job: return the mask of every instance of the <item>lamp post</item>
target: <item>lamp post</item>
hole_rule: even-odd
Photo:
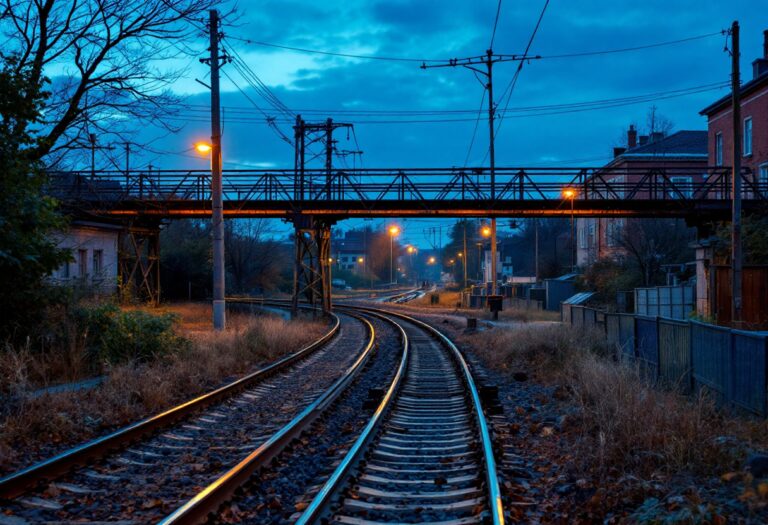
[[[414,246],[410,245],[407,248],[407,252],[409,256],[409,261],[410,273],[411,271],[414,277],[414,282],[416,282],[416,273],[413,264],[413,254],[417,252],[417,250]]]
[[[495,232],[492,226],[485,224],[481,227],[480,233],[483,238],[495,238]],[[492,259],[491,278],[493,288],[492,293],[495,294],[495,275],[492,274],[495,272],[495,264],[493,264],[495,256],[495,252],[493,249],[491,255]]]
[[[577,193],[575,189],[571,188],[564,188],[562,191],[563,198],[570,200],[571,206],[570,229],[570,264],[571,272],[575,272],[575,236],[574,213],[574,203]]]
[[[463,277],[463,288],[466,289],[467,285],[467,271],[466,258],[464,252],[460,252],[456,255],[461,259],[462,263]]]
[[[394,283],[393,258],[393,245],[394,237],[400,233],[400,227],[394,225],[389,228],[390,240],[390,284]]]
[[[213,241],[213,326],[216,331],[225,329],[225,283],[224,250],[224,232],[221,175],[221,157],[220,136],[214,131],[213,136],[214,140],[212,144],[201,142],[194,144],[195,150],[200,154],[209,156],[212,173],[212,219]]]

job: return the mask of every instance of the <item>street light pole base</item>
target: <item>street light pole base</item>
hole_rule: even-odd
[[[219,331],[224,330],[225,326],[225,300],[213,300],[213,322],[214,330]]]

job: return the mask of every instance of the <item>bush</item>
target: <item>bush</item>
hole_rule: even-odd
[[[140,310],[122,311],[115,305],[108,304],[94,307],[82,308],[75,315],[80,318],[84,331],[88,355],[100,361],[112,365],[130,362],[145,362],[185,348],[189,343],[173,331],[178,318],[175,314],[169,313],[154,315]]]

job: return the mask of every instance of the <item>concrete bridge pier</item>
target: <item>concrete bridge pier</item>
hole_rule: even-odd
[[[120,300],[135,299],[146,302],[154,306],[158,306],[160,302],[160,233],[161,225],[159,220],[152,221],[132,221],[127,224],[120,235],[118,247],[118,269]]]
[[[689,245],[695,250],[696,274],[696,313],[703,318],[707,319],[712,317],[714,312],[712,307],[714,296],[714,283],[715,275],[712,266],[714,259],[713,232],[711,223],[694,223],[697,232],[696,240]]]
[[[325,314],[332,310],[331,297],[331,227],[335,220],[325,218],[321,219],[309,215],[297,214],[292,217],[295,232],[294,237],[295,251],[292,301],[292,316],[296,316],[298,309],[298,305],[302,298],[310,305]]]

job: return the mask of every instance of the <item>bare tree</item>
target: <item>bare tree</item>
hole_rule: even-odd
[[[677,219],[634,219],[626,221],[625,227],[615,229],[609,234],[615,245],[623,249],[629,262],[634,264],[642,277],[643,285],[648,286],[661,283],[661,265],[686,262],[692,255],[692,250],[688,245],[693,238],[692,230],[685,225],[684,221]]]
[[[50,78],[49,95],[42,124],[35,132],[41,139],[33,153],[37,159],[49,156],[49,161],[59,153],[88,143],[90,133],[108,133],[120,137],[141,125],[152,124],[170,127],[163,119],[178,100],[168,89],[185,68],[170,66],[180,59],[200,52],[205,45],[202,39],[192,37],[205,31],[204,18],[206,11],[217,6],[220,0],[4,0],[0,29],[4,39],[2,53],[18,56],[16,68],[29,71],[33,83]],[[19,122],[17,132],[25,131],[26,122]],[[190,41],[202,44],[192,49]]]

